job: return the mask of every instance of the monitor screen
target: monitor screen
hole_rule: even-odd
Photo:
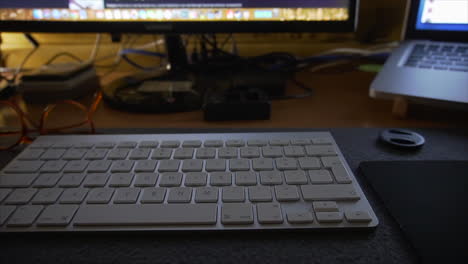
[[[421,0],[416,25],[416,29],[421,30],[455,31],[468,31],[468,0]]]
[[[325,24],[342,23],[342,25],[354,25],[356,0],[286,0],[202,0],[14,0],[12,1],[0,1],[0,20],[9,22],[13,27],[18,27],[11,22],[27,23],[34,31],[39,22],[59,24],[74,24],[76,29],[76,24],[99,23],[99,28],[103,28],[103,25],[112,25],[126,23],[126,29],[130,29],[129,23],[151,25],[145,28],[158,30],[158,24],[186,23],[202,25],[224,22],[228,25],[234,25],[262,23],[264,31],[276,31],[274,27],[268,29],[265,22],[292,23],[321,23]],[[90,31],[94,31],[93,28],[86,28]],[[0,32],[2,27],[0,22]],[[44,27],[39,31],[44,31]]]

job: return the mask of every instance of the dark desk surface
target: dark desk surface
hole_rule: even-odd
[[[278,232],[198,233],[138,233],[40,234],[2,235],[0,251],[0,263],[222,263],[375,263],[413,263],[417,261],[416,255],[396,224],[358,171],[359,163],[363,161],[382,160],[468,160],[468,130],[416,129],[426,137],[427,143],[421,150],[414,152],[401,152],[375,142],[381,129],[344,128],[331,130],[336,140],[364,190],[380,221],[380,225],[375,230],[367,232],[358,231],[314,232]],[[195,132],[193,129],[179,130],[164,130],[130,129],[124,130],[100,131],[107,133]],[[15,153],[2,152],[1,156],[1,167]]]

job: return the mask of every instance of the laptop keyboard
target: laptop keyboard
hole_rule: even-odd
[[[468,45],[428,44],[415,44],[410,55],[404,64],[404,66],[409,67],[425,69],[441,70],[445,71],[468,72]]]
[[[301,133],[187,134],[143,135],[42,136],[29,146],[0,172],[0,232],[85,231],[137,231],[160,230],[304,229],[357,228],[368,229],[377,225],[378,221],[363,192],[330,133],[326,132],[307,132]]]

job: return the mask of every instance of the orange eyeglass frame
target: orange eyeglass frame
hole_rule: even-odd
[[[96,134],[95,124],[94,126],[93,116],[102,99],[102,92],[96,92],[92,103],[89,108],[82,104],[73,100],[64,100],[47,106],[42,112],[39,124],[37,124],[25,113],[21,109],[15,102],[6,100],[0,101],[0,105],[8,106],[14,110],[20,120],[21,130],[8,132],[0,132],[0,137],[5,136],[10,136],[20,134],[17,141],[12,144],[12,145],[5,147],[0,146],[0,150],[9,150],[21,144],[30,144],[34,139],[28,135],[32,133],[37,133],[40,135],[63,133],[63,130],[71,129],[80,127],[89,123],[91,134]],[[48,129],[46,129],[46,122],[51,112],[60,104],[66,104],[74,106],[86,113],[86,119],[76,124],[67,126]],[[33,128],[33,129],[28,128],[28,122]]]

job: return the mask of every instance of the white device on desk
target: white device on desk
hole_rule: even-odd
[[[136,135],[89,135],[41,136],[0,172],[0,232],[94,231],[202,230],[322,229],[337,229],[350,228],[369,229],[378,225],[378,220],[370,205],[332,136],[329,132],[283,133],[186,134]]]
[[[405,41],[390,57],[382,70],[372,84],[370,90],[371,97],[378,98],[388,98],[403,97],[411,101],[466,108],[468,107],[468,0],[453,1],[433,0],[409,0],[410,5],[406,25]]]

